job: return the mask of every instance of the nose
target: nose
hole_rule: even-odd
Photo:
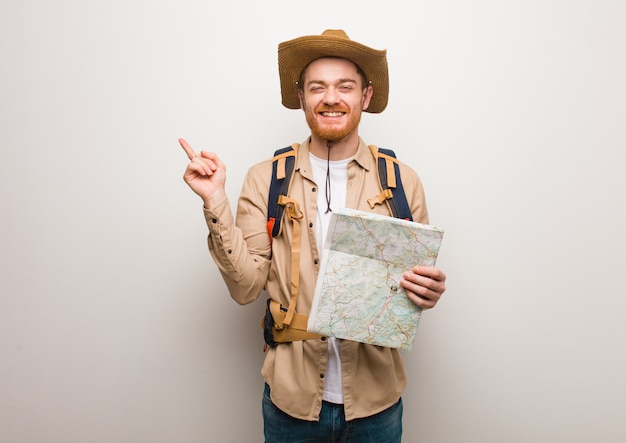
[[[334,87],[328,87],[325,92],[324,99],[325,104],[332,105],[336,104],[340,102],[339,95],[337,89]]]

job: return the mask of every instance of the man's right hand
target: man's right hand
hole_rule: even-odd
[[[190,161],[184,174],[184,180],[196,194],[202,198],[205,208],[210,208],[215,204],[226,198],[225,186],[226,174],[226,167],[220,160],[216,154],[211,152],[201,151],[198,155],[182,137],[178,141],[186,153]]]

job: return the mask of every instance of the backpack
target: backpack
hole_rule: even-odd
[[[296,201],[289,197],[289,190],[294,171],[299,143],[276,150],[273,157],[272,174],[268,196],[268,206],[267,229],[271,240],[281,234],[281,223],[286,209],[287,217],[293,224],[291,284],[291,295],[289,307],[285,308],[279,303],[271,299],[267,300],[266,312],[261,322],[266,346],[275,347],[280,343],[320,338],[319,334],[307,332],[307,315],[295,313],[295,309],[298,292],[299,278],[300,230],[299,221],[303,216]],[[394,217],[412,221],[412,214],[402,185],[398,160],[392,150],[370,145],[370,150],[377,161],[377,170],[381,192],[367,201],[372,209],[378,204],[387,203]]]
[[[368,199],[371,209],[377,204],[387,203],[394,217],[412,221],[412,216],[402,184],[398,161],[393,151],[389,149],[384,149],[370,144],[369,148],[377,161],[377,170],[382,192],[376,196]],[[271,239],[280,235],[283,216],[286,201],[288,197],[293,173],[295,167],[298,143],[275,151],[273,159],[272,176],[268,197],[268,213],[267,228]]]

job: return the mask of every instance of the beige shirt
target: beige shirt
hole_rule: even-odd
[[[227,199],[204,212],[209,229],[208,246],[233,299],[240,304],[247,304],[255,300],[265,288],[271,298],[287,306],[290,298],[290,270],[292,227],[290,221],[283,220],[282,234],[270,243],[267,227],[267,200],[273,162],[269,159],[252,167],[247,173],[238,202],[236,224]],[[271,388],[272,402],[294,418],[317,421],[321,407],[328,352],[327,340],[317,339],[283,344],[268,349],[261,373]],[[404,365],[398,350],[389,348],[341,340],[341,359],[345,414],[347,420],[370,416],[384,410],[398,401],[406,385],[407,379]],[[296,313],[309,314],[321,257],[315,240],[317,201],[317,193],[324,190],[324,184],[315,184],[309,160],[309,143],[307,139],[299,148],[290,194],[299,203],[305,217],[301,220],[301,251],[300,278]],[[371,209],[367,200],[380,193],[375,160],[367,145],[360,139],[359,148],[353,160],[348,163],[348,175],[346,207],[386,215],[392,215],[387,205],[380,204]],[[422,183],[414,171],[400,162],[401,178],[414,220],[421,223],[429,223]]]

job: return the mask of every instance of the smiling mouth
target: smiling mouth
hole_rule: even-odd
[[[323,112],[319,113],[323,116],[328,117],[340,117],[344,115],[345,113],[346,112],[332,111],[334,112],[327,111],[325,112]]]

